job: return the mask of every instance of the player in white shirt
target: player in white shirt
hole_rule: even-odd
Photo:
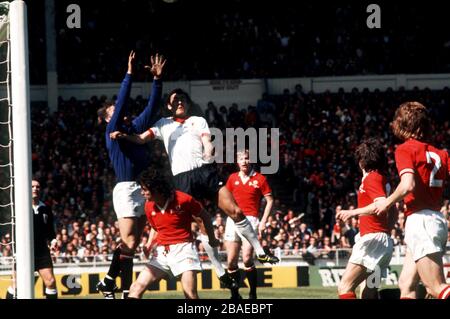
[[[216,202],[219,208],[223,210],[235,223],[237,229],[251,244],[255,249],[259,262],[277,263],[279,259],[263,249],[252,226],[236,203],[235,199],[218,175],[216,165],[213,161],[213,148],[209,126],[204,118],[196,116],[189,116],[189,112],[192,102],[188,94],[180,89],[176,89],[169,94],[167,106],[173,117],[162,118],[151,128],[139,135],[127,135],[121,132],[114,132],[110,135],[112,139],[122,138],[134,143],[143,144],[155,138],[163,141],[168,155],[176,189],[181,190],[199,200],[207,199]],[[222,265],[218,259],[218,252],[208,244],[206,237],[202,235],[202,243],[220,278],[226,275]]]

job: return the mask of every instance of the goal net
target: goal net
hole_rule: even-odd
[[[12,113],[11,92],[10,88],[11,82],[10,61],[9,2],[1,2],[0,5],[0,279],[0,292],[3,299],[7,289],[12,283],[12,273],[15,263],[14,223],[13,186],[13,170],[12,163],[13,159],[12,138]]]

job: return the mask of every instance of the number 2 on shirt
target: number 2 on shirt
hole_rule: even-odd
[[[443,185],[443,180],[437,179],[435,179],[435,176],[441,167],[441,159],[438,154],[434,152],[426,151],[426,153],[427,163],[431,164],[433,163],[432,158],[434,161],[434,165],[432,170],[430,174],[430,178],[429,185],[431,187],[442,187]]]

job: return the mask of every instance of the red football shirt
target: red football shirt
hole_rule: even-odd
[[[238,172],[230,175],[227,181],[226,186],[232,193],[238,205],[246,216],[253,216],[258,218],[261,201],[262,197],[271,194],[271,189],[266,179],[262,174],[253,171],[250,175],[248,180],[244,183]]]
[[[373,203],[376,198],[386,197],[386,178],[377,171],[371,171],[363,178],[358,193],[358,208],[365,207]],[[383,232],[388,233],[388,218],[387,213],[379,215],[364,215],[360,216],[360,229],[361,237],[368,233]]]
[[[395,152],[395,156],[397,169],[400,176],[408,172],[413,172],[415,177],[415,188],[413,192],[408,194],[404,199],[406,206],[405,216],[408,216],[417,211],[424,209],[429,209],[439,211],[441,205],[443,190],[443,185],[449,174],[449,157],[446,151],[438,149],[433,146],[423,142],[418,141],[414,139],[410,139],[398,146]]]
[[[167,205],[165,209],[158,207],[154,201],[146,201],[145,206],[145,213],[150,224],[158,233],[156,241],[158,245],[169,245],[193,241],[191,229],[192,216],[198,216],[202,210],[202,205],[191,196],[185,193],[179,191],[175,191],[174,197]]]

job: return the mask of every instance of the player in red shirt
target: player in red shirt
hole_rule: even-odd
[[[157,233],[156,238],[152,238],[156,243],[155,253],[130,289],[129,298],[141,298],[143,294],[149,285],[169,276],[177,277],[181,275],[181,282],[186,299],[198,299],[196,273],[202,269],[191,230],[192,217],[196,216],[202,219],[204,224],[210,245],[214,247],[218,246],[219,242],[215,237],[213,227],[209,216],[198,201],[188,194],[175,190],[169,181],[168,177],[163,176],[159,171],[153,168],[149,168],[140,176],[139,181],[142,188],[142,194],[146,198],[145,211],[148,221],[152,229]]]
[[[382,274],[389,265],[392,256],[393,248],[393,244],[389,234],[388,213],[377,215],[373,213],[375,201],[386,198],[386,179],[383,173],[387,165],[387,161],[385,151],[380,142],[375,139],[368,139],[360,144],[356,150],[356,158],[363,173],[362,181],[358,193],[358,208],[353,210],[338,210],[336,218],[345,221],[355,216],[359,216],[360,236],[353,247],[351,256],[338,287],[338,291],[340,299],[356,299],[355,291],[358,286],[366,280],[368,276],[372,273],[380,279]],[[361,296],[364,298],[378,298],[377,289],[376,285],[367,284],[363,289]]]
[[[227,180],[226,187],[230,190],[238,205],[252,225],[255,231],[258,231],[260,236],[266,225],[267,219],[272,209],[273,203],[273,198],[271,189],[265,177],[261,174],[255,171],[250,163],[248,150],[237,152],[237,163],[239,168],[239,172],[231,174]],[[255,267],[253,258],[254,250],[248,241],[239,234],[232,219],[227,217],[225,233],[224,238],[226,242],[226,246],[228,258],[228,271],[231,277],[240,283],[240,274],[238,266],[239,252],[242,247],[242,257],[250,290],[249,299],[257,299],[256,289],[257,283],[257,271]],[[267,202],[260,222],[259,218],[259,209],[263,196]],[[232,299],[241,299],[238,288],[231,289]]]
[[[416,287],[420,279],[432,296],[439,299],[446,299],[450,297],[450,286],[445,283],[442,258],[445,253],[448,231],[446,219],[439,210],[442,202],[443,186],[450,173],[449,155],[447,151],[438,149],[427,142],[428,136],[432,131],[426,107],[418,102],[406,102],[399,106],[395,114],[394,120],[391,124],[394,135],[404,141],[395,151],[396,166],[401,179],[397,188],[385,201],[377,201],[375,211],[381,214],[397,202],[404,200],[406,207],[405,239],[407,250],[399,282],[401,297],[405,299],[416,298]]]

